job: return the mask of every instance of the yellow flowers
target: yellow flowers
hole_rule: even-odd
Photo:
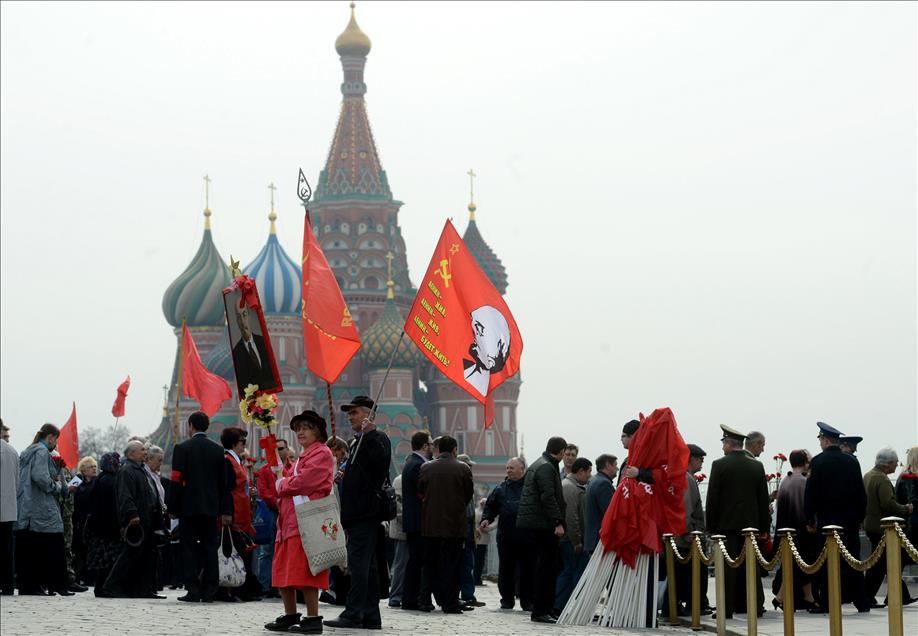
[[[278,405],[277,397],[273,394],[265,393],[260,395],[256,395],[259,389],[258,385],[250,384],[244,390],[244,394],[245,398],[241,401],[239,407],[242,420],[247,424],[254,423],[263,428],[270,431],[271,426],[277,423],[274,416],[274,412]]]
[[[256,398],[255,402],[257,406],[265,410],[272,410],[277,407],[277,401],[276,397],[272,394],[262,394]]]

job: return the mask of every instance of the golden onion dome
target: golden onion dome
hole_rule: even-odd
[[[366,57],[371,49],[371,42],[368,36],[361,30],[356,21],[355,14],[355,5],[352,1],[350,5],[351,11],[351,18],[346,28],[338,37],[335,42],[335,47],[337,52],[341,56]]]

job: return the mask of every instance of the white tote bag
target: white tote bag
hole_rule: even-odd
[[[219,586],[224,587],[233,588],[238,587],[244,584],[246,575],[243,560],[236,550],[231,538],[230,530],[228,526],[224,526],[221,544],[218,548],[218,560]],[[224,549],[228,541],[229,547],[229,556],[227,556]]]
[[[347,567],[347,557],[345,533],[341,526],[338,502],[333,488],[329,495],[321,499],[311,500],[304,496],[295,496],[293,499],[299,533],[304,551],[307,556],[311,574],[315,575],[334,566]],[[298,460],[294,466],[294,475],[298,474]]]

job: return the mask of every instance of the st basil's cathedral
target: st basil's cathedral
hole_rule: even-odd
[[[448,434],[458,439],[459,452],[472,456],[476,489],[481,495],[504,479],[506,461],[517,454],[517,408],[520,385],[520,373],[502,384],[495,393],[495,421],[489,429],[484,428],[484,407],[431,366],[407,337],[398,345],[404,318],[417,292],[409,277],[405,242],[397,219],[402,202],[394,198],[386,173],[381,164],[367,114],[364,72],[371,46],[370,38],[358,27],[352,3],[350,21],[334,43],[343,68],[342,103],[331,146],[309,206],[313,228],[342,291],[362,341],[361,349],[331,388],[337,436],[350,439],[350,428],[339,407],[358,394],[375,398],[394,350],[399,346],[380,399],[376,421],[378,429],[389,435],[393,450],[392,473],[398,472],[410,450],[410,438],[417,430],[428,429],[433,436]],[[177,401],[182,320],[186,321],[205,366],[236,387],[221,291],[231,284],[230,269],[214,243],[212,211],[205,207],[202,241],[190,263],[164,292],[162,309],[176,336],[176,357],[160,424],[150,438],[167,451],[167,464],[171,459],[174,421],[178,421],[179,441],[187,437],[187,416],[198,408],[197,402],[182,395]],[[241,271],[256,281],[284,390],[279,396],[277,435],[298,446],[287,424],[294,414],[311,408],[330,420],[326,384],[308,372],[303,348],[301,306],[301,267],[282,247],[276,235],[277,214],[271,206],[266,244]],[[474,201],[468,204],[469,221],[463,239],[501,295],[506,292],[508,281],[504,266],[483,238],[476,221]],[[221,430],[234,425],[249,429],[249,454],[260,458],[261,427],[241,423],[236,392],[212,419],[209,435],[218,441]]]

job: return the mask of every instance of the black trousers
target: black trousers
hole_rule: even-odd
[[[65,548],[63,533],[52,533],[34,532],[30,530],[15,531],[15,555],[17,587],[21,593],[37,592],[43,589],[54,591],[67,587],[68,583]]]
[[[675,565],[675,580],[677,601],[685,603],[687,609],[691,610],[692,592],[692,563],[682,564],[677,562]],[[705,610],[709,605],[707,597],[708,585],[708,567],[702,563],[700,569],[700,608]],[[680,549],[684,556],[689,551]]]
[[[482,578],[484,565],[487,559],[488,548],[488,544],[480,544],[475,547],[474,581],[476,585],[482,585],[483,583]]]
[[[842,602],[851,602],[859,609],[869,608],[870,602],[866,595],[864,574],[850,567],[844,559],[840,557],[840,570]],[[829,605],[828,590],[827,567],[823,567],[817,573],[814,579],[814,594],[820,606],[827,609]],[[860,546],[859,531],[856,527],[844,528],[841,534],[843,543],[850,553],[856,557],[860,557]]]
[[[425,561],[430,573],[430,578],[435,596],[444,612],[458,612],[461,569],[464,552],[465,538],[425,537]]]
[[[738,568],[732,568],[728,565],[725,566],[725,590],[726,602],[725,617],[732,617],[733,613],[745,613],[750,610],[746,607],[746,585],[745,562]],[[743,549],[745,538],[740,532],[726,532],[725,544],[730,557],[735,558]],[[757,565],[756,570],[756,607],[752,611],[764,610],[764,590]]]
[[[15,586],[14,575],[14,550],[13,529],[14,521],[0,523],[0,592],[7,594],[12,594]]]
[[[185,587],[189,595],[200,598],[213,599],[217,592],[219,575],[218,570],[217,552],[220,542],[220,535],[216,517],[195,515],[181,518],[179,525],[179,534],[184,560],[182,565],[185,577]]]
[[[429,591],[427,601],[420,601],[419,597],[421,586],[421,579],[424,560],[424,540],[419,532],[406,533],[408,552],[408,559],[405,569],[402,597],[402,607],[406,605],[410,608],[423,604],[429,604]]]
[[[124,549],[113,566],[102,589],[109,595],[120,598],[144,598],[156,593],[156,550],[151,527],[144,527],[144,538],[141,544],[137,546],[124,545]]]
[[[887,573],[886,562],[886,558],[880,558],[878,562],[869,570],[865,574],[865,593],[867,601],[874,603],[881,584]],[[881,533],[865,532],[871,544],[871,551],[875,550],[883,535]],[[909,592],[904,579],[902,582],[902,597],[904,601],[910,598]],[[907,559],[900,562],[904,564],[911,563]]]
[[[508,536],[497,542],[497,546],[499,561],[498,586],[502,604],[512,607],[515,603],[518,582],[519,595],[521,608],[526,611],[531,611],[534,601],[534,569],[535,563],[532,557],[532,546],[517,536]]]
[[[559,548],[559,540],[551,529],[531,529],[534,546],[535,575],[534,602],[532,612],[533,616],[547,615],[552,611],[554,604],[556,581],[559,570],[560,557]]]
[[[340,616],[359,623],[381,623],[379,604],[380,597],[377,548],[380,523],[373,519],[355,522],[347,531],[347,545],[348,567],[351,583],[344,610]]]

